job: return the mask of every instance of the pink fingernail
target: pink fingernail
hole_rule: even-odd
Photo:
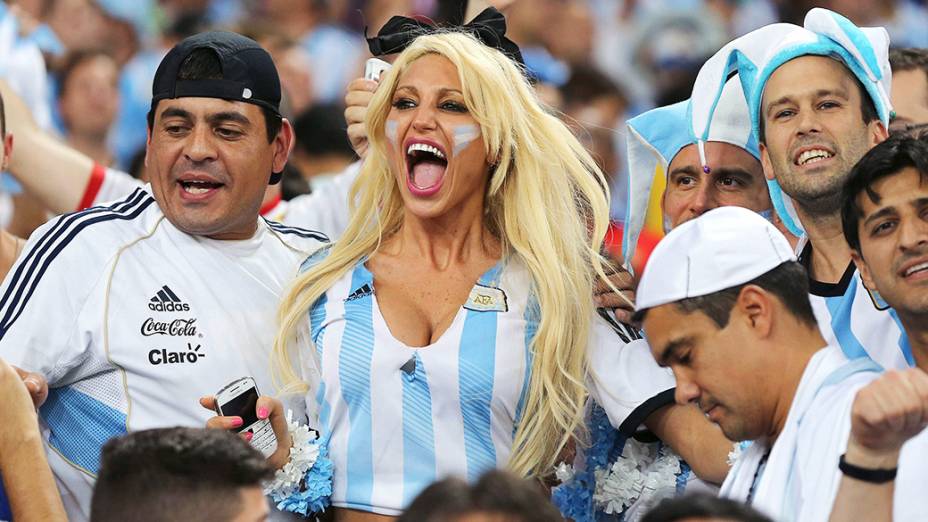
[[[258,409],[257,413],[259,418],[262,419],[266,419],[268,415],[268,411],[266,407],[262,407]]]
[[[236,417],[232,419],[231,424],[232,422],[232,427],[238,427],[242,425],[244,420],[240,417]]]
[[[249,442],[253,439],[253,433],[249,431],[250,432],[246,432],[244,435],[245,440]]]

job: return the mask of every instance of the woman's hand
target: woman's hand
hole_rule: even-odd
[[[368,139],[365,126],[365,119],[368,106],[378,85],[375,81],[362,78],[357,78],[349,83],[345,97],[345,118],[348,125],[347,132],[351,145],[360,158],[365,158],[368,148]]]
[[[292,443],[282,404],[279,400],[269,396],[260,396],[256,404],[256,415],[259,420],[269,419],[277,441],[277,447],[274,453],[267,459],[275,469],[281,469],[289,460]],[[244,419],[238,416],[221,416],[217,415],[207,420],[206,427],[212,429],[240,430]],[[216,408],[215,396],[206,396],[199,399],[201,406],[215,412]],[[254,435],[250,432],[239,433],[249,443]]]

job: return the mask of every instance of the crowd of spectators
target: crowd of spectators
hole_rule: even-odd
[[[311,118],[315,132],[297,135],[298,157],[290,176],[302,175],[314,185],[341,162],[320,169],[304,161],[306,154],[348,157],[345,142],[338,139],[345,124],[335,115],[349,81],[361,75],[365,59],[370,56],[364,41],[365,30],[372,35],[390,16],[399,13],[420,15],[441,22],[461,23],[465,7],[461,0],[27,0],[5,2],[17,21],[5,17],[17,39],[34,42],[42,52],[48,74],[23,74],[28,68],[16,68],[15,78],[5,75],[17,92],[26,99],[40,125],[53,131],[75,148],[101,164],[139,175],[145,140],[144,118],[148,109],[152,76],[163,54],[183,37],[208,29],[230,29],[253,37],[271,52],[281,76],[284,98],[281,113],[294,121]],[[843,12],[856,24],[887,26],[895,47],[928,47],[923,28],[928,21],[928,8],[919,0],[789,2],[773,0],[539,0],[515,3],[507,12],[508,35],[522,48],[528,70],[538,81],[545,100],[574,124],[585,142],[596,154],[613,183],[612,216],[620,222],[624,217],[624,120],[651,108],[686,99],[699,66],[725,42],[763,25],[779,21],[796,22],[813,4]],[[16,197],[21,217],[12,229],[23,237],[41,222],[42,213],[19,193],[15,180],[6,177],[4,197]],[[8,206],[0,221],[9,227],[13,214]]]

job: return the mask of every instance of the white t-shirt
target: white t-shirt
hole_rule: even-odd
[[[881,303],[864,285],[854,264],[850,262],[840,282],[832,284],[810,280],[810,300],[821,332],[827,343],[839,346],[849,359],[868,357],[886,369],[904,369],[915,365],[911,350],[903,330],[893,311],[885,303]],[[812,254],[807,242],[799,260],[806,260]]]
[[[928,484],[928,470],[926,466],[928,462],[928,428],[902,446],[897,475],[895,482],[893,522],[920,522],[928,520],[928,497],[925,489]]]
[[[779,521],[826,521],[831,511],[841,477],[838,467],[839,456],[845,451],[850,430],[850,411],[857,391],[879,376],[880,368],[866,357],[849,362],[838,347],[831,345],[817,351],[806,366],[792,402],[784,427],[772,448],[763,441],[756,441],[740,455],[722,486],[720,495],[744,502],[751,498],[753,507]]]
[[[269,361],[276,328],[275,316],[281,296],[294,277],[302,259],[322,245],[323,236],[259,219],[256,235],[243,241],[221,241],[183,234],[168,221],[149,192],[141,187],[119,203],[59,217],[38,228],[0,288],[0,356],[14,365],[45,375],[50,387],[49,398],[40,410],[50,461],[71,520],[87,520],[101,446],[109,439],[132,430],[181,425],[201,428],[212,414],[198,404],[198,397],[213,394],[237,377],[253,376],[261,393],[273,393]]]
[[[530,345],[539,321],[537,305],[530,293],[530,275],[522,263],[513,257],[496,265],[482,276],[448,328],[431,346],[412,348],[394,338],[378,308],[373,276],[361,262],[339,279],[311,308],[309,329],[321,367],[321,383],[315,396],[307,397],[309,411],[319,411],[319,424],[334,466],[332,505],[391,515],[399,514],[426,485],[449,474],[474,481],[486,470],[505,467],[509,459],[514,436],[526,398],[532,363]],[[589,348],[594,375],[589,379],[593,395],[602,403],[613,426],[618,427],[645,401],[675,386],[671,371],[657,366],[641,338],[625,343],[604,320],[595,318]],[[626,361],[639,360],[644,354],[649,358],[651,373],[640,367],[635,371],[622,367]],[[322,251],[303,266],[306,270],[325,255]]]
[[[264,214],[268,219],[292,226],[320,232],[334,240],[340,236],[347,226],[349,220],[348,193],[360,170],[361,161],[352,164],[341,173],[310,194],[298,196],[288,201],[283,201]],[[123,172],[107,168],[100,184],[91,182],[89,189],[95,192],[85,193],[83,200],[89,202],[89,207],[105,204],[123,197],[142,185],[142,182]]]

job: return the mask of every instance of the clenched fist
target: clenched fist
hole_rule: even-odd
[[[928,374],[916,367],[903,371],[889,371],[859,391],[852,406],[851,421],[851,431],[846,458],[849,463],[867,468],[891,468],[896,466],[899,452],[904,443],[921,432],[928,424]]]

